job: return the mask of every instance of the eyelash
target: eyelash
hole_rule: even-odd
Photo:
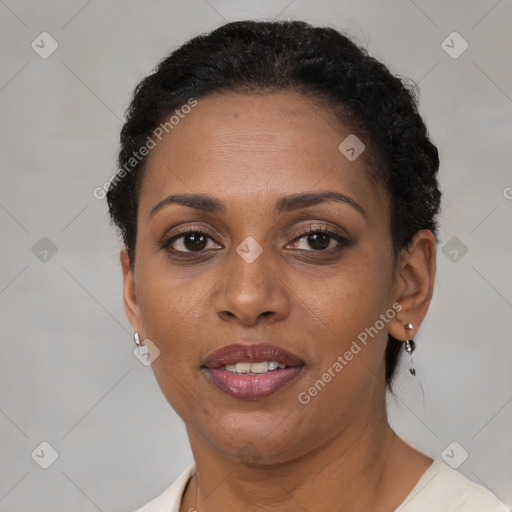
[[[327,254],[331,255],[351,245],[349,239],[331,230],[324,226],[318,227],[311,227],[296,236],[291,243],[295,243],[308,236],[319,233],[327,235],[338,242],[338,246],[334,248],[319,250],[306,250],[306,252],[316,254]],[[182,258],[196,257],[201,255],[201,253],[206,250],[204,249],[197,251],[183,251],[169,250],[169,246],[176,241],[190,234],[196,234],[203,235],[211,240],[215,241],[211,235],[203,230],[198,228],[196,229],[192,227],[173,235],[163,240],[160,247],[175,256]],[[304,249],[300,249],[299,250],[304,251]]]

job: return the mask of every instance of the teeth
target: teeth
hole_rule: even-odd
[[[251,364],[250,362],[248,363],[236,363],[236,372],[239,373],[249,373],[251,370]]]
[[[273,371],[279,368],[282,369],[286,367],[286,364],[280,363],[276,361],[264,361],[260,362],[256,362],[252,363],[248,362],[244,362],[233,364],[224,365],[224,369],[230,372],[241,374],[245,374],[249,373],[254,374],[260,374],[265,373],[269,371]]]
[[[269,363],[265,361],[263,362],[252,363],[250,369],[252,373],[258,373],[256,374],[265,373],[269,370]]]

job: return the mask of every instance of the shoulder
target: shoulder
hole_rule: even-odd
[[[190,478],[193,474],[195,470],[195,464],[193,463],[186,469],[180,475],[165,491],[142,507],[136,510],[135,512],[179,512],[179,508],[183,492]]]
[[[434,461],[427,471],[425,472],[409,495],[395,512],[510,512],[509,508],[504,504],[486,488],[470,480],[441,461]]]

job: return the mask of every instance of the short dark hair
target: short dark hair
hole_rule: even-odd
[[[437,182],[439,164],[438,151],[429,139],[426,127],[417,109],[416,88],[390,73],[386,66],[374,58],[344,35],[330,27],[315,27],[303,21],[248,21],[230,22],[207,34],[195,37],[171,53],[159,63],[154,72],[142,80],[136,87],[120,137],[121,147],[118,160],[119,172],[110,185],[107,195],[110,216],[120,231],[132,265],[135,261],[138,198],[147,158],[134,159],[133,155],[146,144],[153,131],[176,109],[185,104],[191,97],[198,98],[217,92],[255,92],[289,90],[304,94],[336,112],[341,121],[363,140],[377,165],[372,165],[372,174],[383,183],[389,194],[391,208],[390,228],[395,255],[409,244],[417,230],[428,229],[436,235],[441,194]],[[390,386],[402,345],[389,334],[386,349],[386,382]]]

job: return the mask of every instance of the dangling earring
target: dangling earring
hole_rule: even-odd
[[[134,334],[134,339],[135,343],[139,348],[141,345],[141,343],[139,335],[137,331],[135,331]]]
[[[413,361],[412,354],[415,349],[415,343],[413,339],[409,339],[405,340],[405,351],[409,354],[411,363],[411,367],[409,371],[414,377],[416,374],[416,370],[414,369],[414,365]],[[413,325],[409,322],[405,327],[408,331],[413,329]]]

